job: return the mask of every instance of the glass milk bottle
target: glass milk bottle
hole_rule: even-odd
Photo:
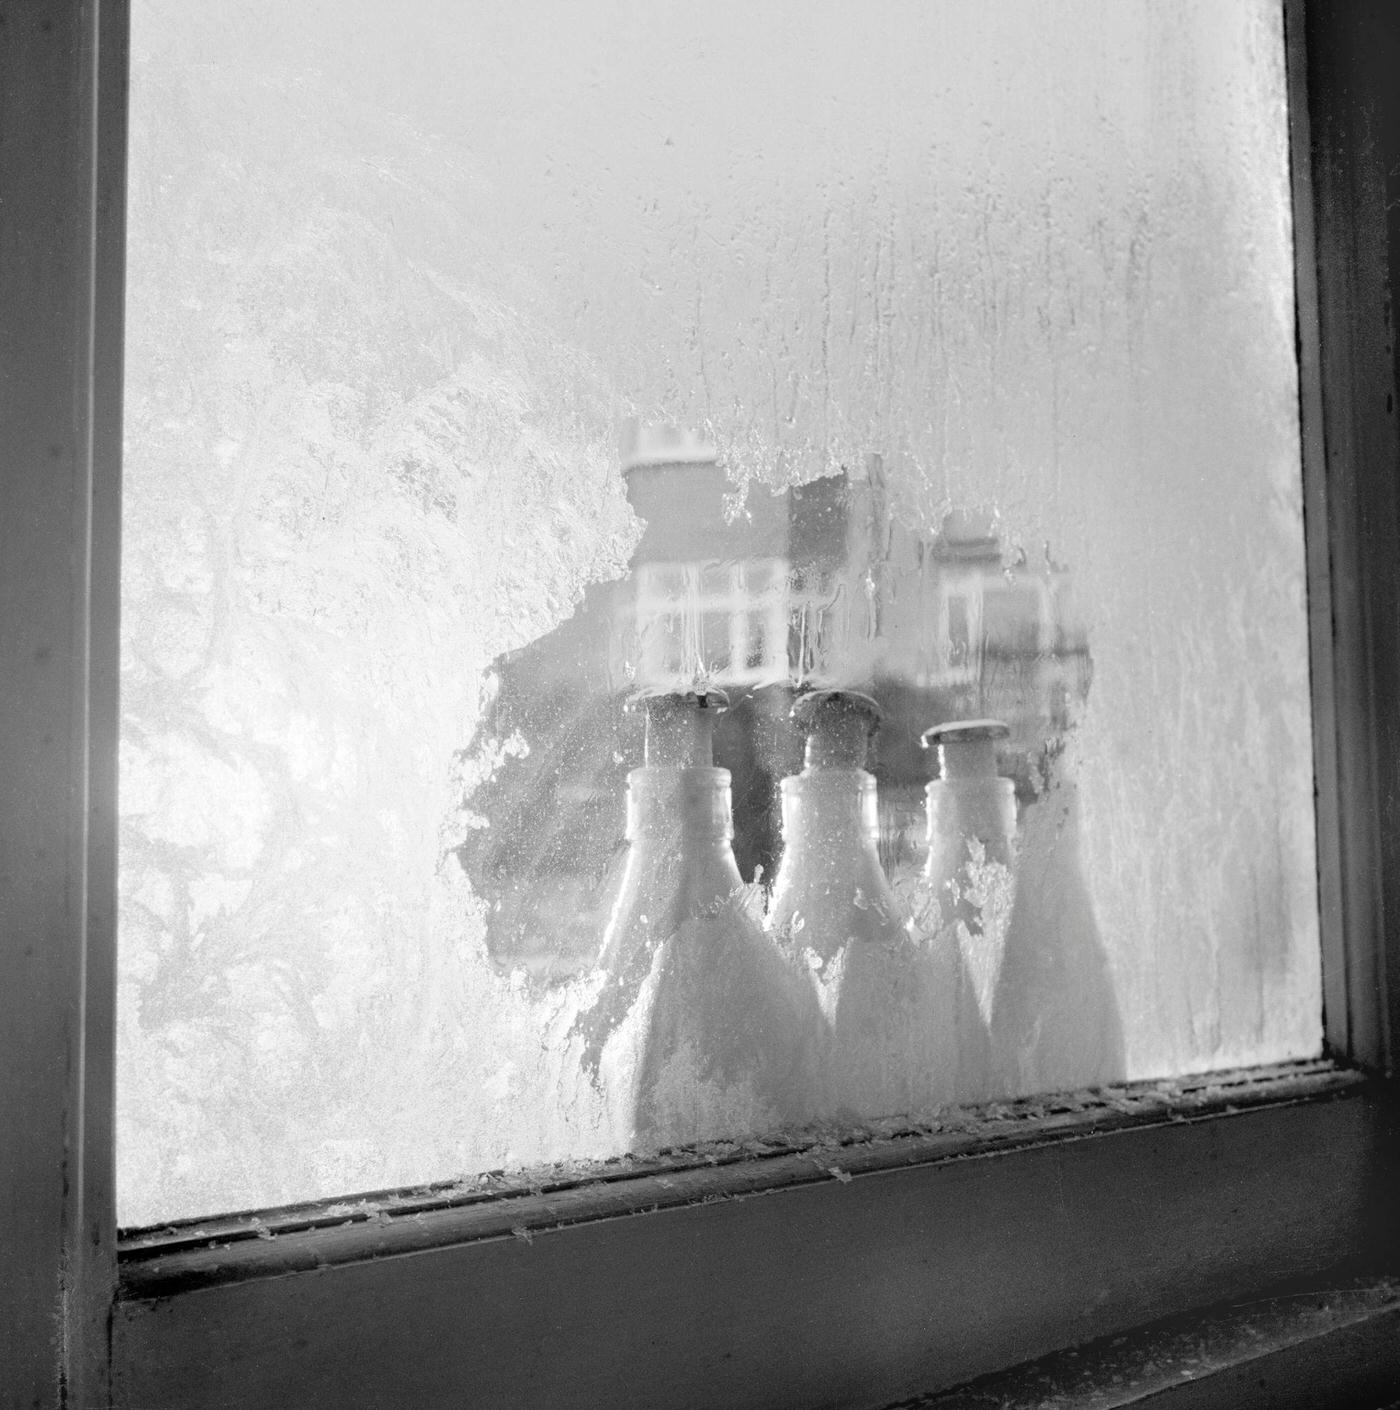
[[[644,1149],[760,1134],[810,1119],[814,1106],[813,1040],[816,1010],[800,979],[762,932],[733,857],[729,772],[711,763],[714,719],[728,704],[723,692],[709,691],[647,697],[644,765],[628,775],[628,857],[603,943],[604,985],[594,1006],[578,1021],[586,1042],[584,1062],[601,1077],[619,1146]]]
[[[855,691],[817,690],[804,695],[793,708],[793,720],[807,736],[804,770],[782,782],[783,851],[766,924],[782,950],[807,970],[825,1020],[821,1069],[825,1114],[861,1119],[928,1109],[952,1099],[956,1066],[954,1020],[955,974],[942,972],[910,937],[879,861],[876,783],[865,767],[868,748],[882,716],[876,701]]]
[[[1123,1080],[1126,1075],[1123,1027],[1113,974],[1099,929],[1090,882],[1082,855],[1079,791],[1063,754],[1047,750],[1042,767],[1047,787],[1022,813],[1018,830],[1015,896],[993,1003],[990,1039],[1002,1092],[1011,1095],[1102,1085]]]
[[[958,1021],[960,1058],[959,1097],[966,1101],[1000,1095],[1001,1077],[993,1068],[988,1039],[1013,900],[1016,813],[1013,782],[997,774],[996,744],[1010,735],[1007,725],[995,720],[950,721],[924,732],[924,747],[937,746],[940,777],[926,786],[928,852],[923,875],[930,904],[924,926],[934,943],[956,951],[959,975]]]

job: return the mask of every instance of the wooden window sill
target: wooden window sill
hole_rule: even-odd
[[[118,1405],[130,1407],[456,1405],[466,1387],[475,1406],[880,1406],[1177,1314],[1364,1261],[1375,1254],[1394,1167],[1391,1105],[1376,1082],[1322,1061],[1015,1104],[951,1130],[773,1153],[680,1153],[648,1171],[492,1193],[428,1190],[145,1232],[125,1240],[113,1336]]]

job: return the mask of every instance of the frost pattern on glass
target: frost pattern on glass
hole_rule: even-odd
[[[1304,1056],[1319,1050],[1320,1006],[1281,18],[1271,2],[897,3],[864,25],[842,4],[392,6],[189,6],[143,0],[135,15],[124,568],[119,1143],[121,1217],[127,1224],[613,1152],[630,1137],[581,1053],[603,986],[598,949],[622,869],[626,773],[642,761],[624,695],[718,681],[737,697],[715,746],[732,779],[736,857],[754,909],[781,856],[778,783],[802,767],[786,712],[794,683],[871,689],[889,714],[876,745],[880,856],[912,944],[954,929],[968,973],[958,1018],[988,1095]],[[977,837],[950,892],[925,857],[923,726],[977,714],[1008,717],[1016,819],[1011,863]],[[699,1115],[721,1137],[749,1098],[730,1093]]]

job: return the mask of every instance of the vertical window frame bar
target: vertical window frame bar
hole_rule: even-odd
[[[0,1071],[0,1148],[5,1151],[4,1268],[0,1281],[0,1382],[13,1402],[41,1408],[108,1404],[115,1267],[113,1166],[116,796],[121,376],[128,18],[126,0],[51,5],[18,0],[0,6],[0,191],[0,308],[4,308],[0,366],[0,677],[0,870],[5,974],[0,989],[0,1030],[6,1041]]]
[[[1400,496],[1400,442],[1396,421],[1396,351],[1390,308],[1400,232],[1388,205],[1400,196],[1400,148],[1395,119],[1391,58],[1400,59],[1400,24],[1386,0],[1284,0],[1295,248],[1295,275],[1312,677],[1313,732],[1326,1051],[1379,1074],[1394,1075],[1400,1019]]]

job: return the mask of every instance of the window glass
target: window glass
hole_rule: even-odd
[[[120,1216],[129,1224],[677,1144],[938,1113],[952,1103],[1305,1056],[1320,1050],[1320,996],[1282,27],[1278,0],[1127,0],[672,4],[180,3],[134,5],[123,592],[119,1086]]]

